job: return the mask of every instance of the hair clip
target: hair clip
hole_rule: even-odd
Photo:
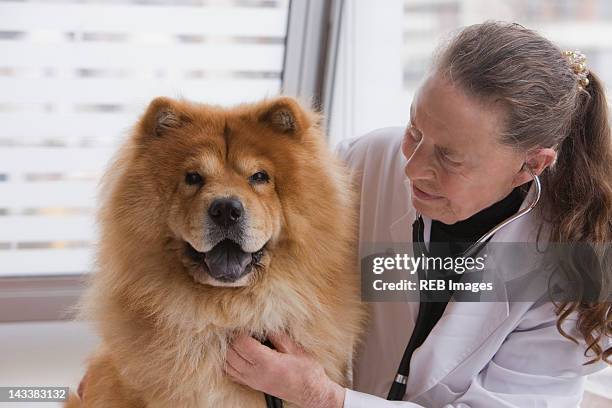
[[[589,71],[586,64],[586,56],[582,53],[577,50],[575,51],[563,51],[562,55],[567,58],[571,69],[576,74],[578,78],[579,88],[583,89],[589,85],[589,78],[588,80]]]

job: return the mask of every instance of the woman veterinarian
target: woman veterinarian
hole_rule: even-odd
[[[489,22],[465,28],[438,52],[430,72],[411,103],[409,125],[405,128],[386,128],[341,144],[338,153],[347,161],[360,186],[360,241],[365,242],[413,242],[413,228],[424,227],[423,242],[474,242],[503,221],[528,207],[537,197],[535,175],[541,179],[541,198],[533,210],[498,230],[493,239],[505,242],[531,242],[537,234],[538,241],[608,243],[612,237],[612,142],[603,85],[589,68],[580,52],[564,52],[534,32],[515,24]],[[396,407],[577,407],[581,401],[586,375],[604,368],[610,361],[612,328],[609,297],[600,302],[575,301],[560,305],[549,302],[439,302],[425,308],[417,302],[370,302],[371,319],[363,342],[354,359],[353,389],[344,388],[328,379],[323,370],[286,337],[271,337],[277,352],[244,335],[235,341],[229,353],[226,371],[235,381],[305,407],[353,408]],[[396,376],[402,359],[409,363],[409,375]],[[604,268],[601,283],[606,287],[612,273]]]

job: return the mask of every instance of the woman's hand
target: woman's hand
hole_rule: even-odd
[[[262,344],[257,340],[247,335],[242,335],[235,339],[227,354],[224,370],[234,381],[305,408],[342,408],[343,404],[345,391],[343,387],[329,379],[322,366],[300,347],[286,334],[269,335],[270,340],[277,350],[272,349]]]

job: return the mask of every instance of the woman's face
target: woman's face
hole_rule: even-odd
[[[431,74],[417,92],[410,109],[410,120],[402,144],[402,152],[408,160],[405,171],[411,183],[413,205],[418,211],[432,219],[438,220],[446,224],[452,224],[467,218],[505,197],[515,187],[529,180],[521,169],[526,155],[499,142],[502,127],[503,111],[500,105],[492,104],[486,105],[470,97],[438,74]]]

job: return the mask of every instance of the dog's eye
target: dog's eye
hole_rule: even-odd
[[[185,176],[185,180],[186,184],[191,185],[202,184],[203,180],[202,176],[196,172],[187,172]]]
[[[264,171],[260,171],[255,173],[249,177],[249,181],[255,183],[264,183],[269,181],[269,177],[267,173]]]

